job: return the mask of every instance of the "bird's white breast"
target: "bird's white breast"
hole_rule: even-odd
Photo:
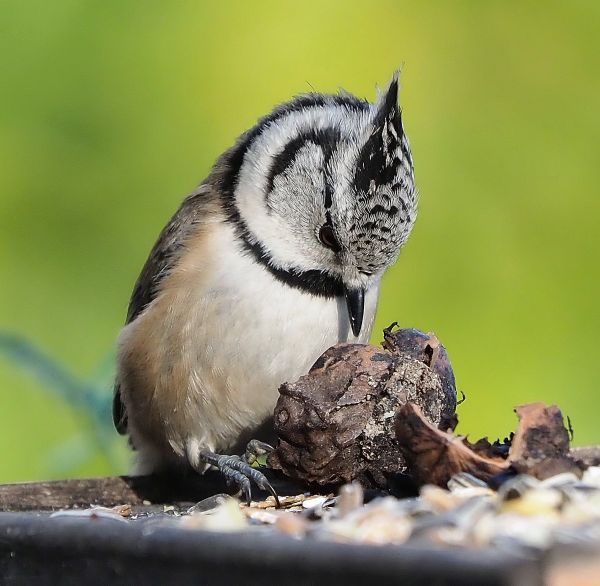
[[[230,224],[219,224],[210,234],[211,259],[204,268],[206,272],[198,281],[199,287],[190,293],[189,318],[181,348],[189,365],[189,388],[187,405],[195,425],[198,443],[217,450],[227,449],[236,441],[240,432],[272,414],[281,382],[294,380],[306,373],[318,357],[329,347],[339,342],[350,341],[367,342],[371,333],[378,295],[378,286],[373,287],[366,293],[363,329],[358,339],[352,335],[344,298],[328,299],[293,288],[278,280],[263,266],[259,264],[240,246]]]

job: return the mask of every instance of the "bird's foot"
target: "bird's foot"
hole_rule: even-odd
[[[252,439],[247,444],[243,458],[248,464],[252,466],[256,463],[259,463],[259,458],[268,454],[274,451],[274,447],[269,444],[256,439]]]
[[[251,486],[252,482],[261,489],[269,493],[274,497],[277,507],[279,507],[278,495],[264,474],[258,470],[254,468],[243,459],[236,455],[220,455],[208,450],[200,450],[200,460],[217,468],[221,473],[225,479],[228,485],[232,485],[238,488],[246,502],[250,504],[252,493]]]

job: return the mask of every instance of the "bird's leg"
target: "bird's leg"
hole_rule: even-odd
[[[274,451],[274,447],[269,444],[255,439],[251,439],[248,443],[245,450],[245,453],[242,458],[251,466],[258,462],[259,457],[266,455]]]
[[[245,500],[249,504],[251,500],[251,482],[254,482],[259,488],[270,493],[274,498],[276,502],[276,506],[279,507],[279,500],[276,492],[263,473],[249,465],[245,460],[236,455],[220,455],[208,450],[204,449],[199,452],[200,460],[215,467],[221,472],[227,483],[235,486],[240,490]]]

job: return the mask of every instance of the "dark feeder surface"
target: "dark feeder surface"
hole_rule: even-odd
[[[266,531],[235,533],[216,533],[160,526],[160,530],[152,530],[152,518],[124,523],[102,518],[50,518],[32,513],[0,513],[0,583],[11,585],[108,585],[199,584],[263,586],[320,584],[347,586],[366,584],[409,584],[426,586],[460,584],[476,585],[543,584],[540,562],[524,557],[494,552],[438,550],[429,548],[381,547],[298,540]]]

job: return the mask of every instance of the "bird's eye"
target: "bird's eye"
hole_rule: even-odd
[[[322,226],[319,231],[319,239],[323,246],[327,247],[335,252],[340,252],[341,248],[337,239],[335,233],[331,224],[327,223]]]

